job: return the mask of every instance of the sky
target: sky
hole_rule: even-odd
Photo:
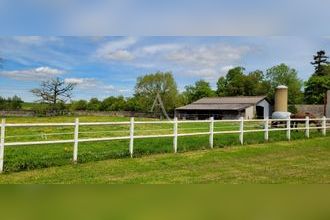
[[[238,35],[242,36],[297,35],[330,36],[330,29],[325,27],[330,19],[330,0],[196,0],[168,0],[164,1],[146,0],[39,0],[0,0],[0,34],[9,36],[18,35],[79,36],[157,36],[206,36],[227,36]]]
[[[230,68],[237,66],[245,67],[247,72],[259,69],[263,71],[277,64],[284,63],[297,70],[300,78],[306,81],[313,71],[311,63],[313,54],[322,49],[330,52],[330,37],[273,37],[269,36],[257,37],[228,36],[216,37],[207,36],[191,37],[85,37],[23,36],[0,37],[0,55],[4,60],[0,73],[0,96],[9,96],[18,95],[26,101],[34,101],[35,99],[29,91],[39,85],[41,81],[56,77],[62,78],[67,82],[72,82],[77,84],[74,94],[73,99],[88,99],[95,97],[102,99],[109,96],[122,95],[126,97],[133,95],[137,77],[158,71],[171,71],[176,79],[179,90],[182,91],[186,85],[193,84],[196,80],[205,79],[215,88],[216,82],[219,77],[225,75]]]

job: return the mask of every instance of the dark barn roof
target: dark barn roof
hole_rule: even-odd
[[[177,108],[176,110],[237,110],[242,110],[257,104],[267,98],[265,97],[267,96],[236,96],[234,97],[221,97],[203,98],[192,103],[188,105]]]

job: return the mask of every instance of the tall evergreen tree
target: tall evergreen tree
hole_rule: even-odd
[[[317,52],[317,55],[314,55],[313,59],[315,61],[310,63],[315,66],[315,71],[308,80],[305,84],[305,95],[304,93],[305,102],[309,104],[323,104],[324,102],[325,95],[328,89],[329,91],[330,89],[330,66],[325,51],[322,50]]]
[[[326,60],[329,58],[326,54],[324,50],[319,50],[316,55],[313,56],[313,59],[314,61],[310,63],[315,67],[315,72],[314,74],[318,76],[323,76],[325,75],[324,70],[324,65],[326,65],[330,63]]]

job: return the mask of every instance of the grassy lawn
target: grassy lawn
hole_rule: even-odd
[[[306,140],[299,140],[288,142],[281,142],[251,145],[204,150],[198,150],[176,154],[170,154],[152,155],[131,159],[127,158],[123,159],[115,159],[72,165],[68,165],[0,175],[0,183],[330,183],[330,137],[322,137]]]
[[[5,151],[4,167],[6,173],[44,168],[56,166],[70,165],[72,162],[73,144],[48,144],[50,145],[7,147]],[[78,164],[103,160],[129,158],[128,148],[129,144],[128,140],[96,142],[79,143]],[[6,130],[6,142],[36,141],[55,140],[73,139],[73,126],[69,127],[38,127],[28,128],[8,127]],[[173,152],[172,146],[173,142],[173,138],[154,138],[150,139],[138,139],[134,141],[134,157],[138,157],[155,154]],[[80,126],[79,131],[79,138],[92,138],[122,136],[129,136],[129,125],[103,125],[101,126]],[[209,149],[208,135],[200,135],[200,136],[178,137],[178,152],[189,152],[199,150]],[[135,135],[173,134],[173,124],[137,124],[135,127]],[[7,123],[27,123],[74,122],[74,117],[15,117],[7,118]],[[239,144],[238,134],[218,134],[214,136],[214,148],[222,148]],[[179,133],[205,132],[209,131],[209,123],[185,123],[179,125]],[[122,117],[92,116],[79,117],[81,122],[112,121],[129,121],[129,118]],[[245,144],[256,144],[264,142],[264,135],[262,131],[258,133],[245,133],[244,138]],[[216,131],[233,130],[237,131],[240,123],[216,122],[214,129]],[[272,131],[269,135],[269,142],[274,143],[278,141],[282,141],[286,139],[285,131]],[[245,122],[245,129],[262,129],[262,123]],[[292,140],[304,139],[304,131],[292,132]],[[316,130],[311,130],[311,138],[321,137],[321,133]],[[147,120],[138,118],[136,121]]]

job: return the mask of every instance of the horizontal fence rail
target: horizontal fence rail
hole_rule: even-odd
[[[325,117],[321,118],[310,118],[308,117],[300,119],[258,119],[246,120],[242,117],[237,120],[216,120],[212,117],[208,120],[183,120],[179,121],[176,117],[171,121],[135,121],[133,117],[128,122],[80,122],[77,117],[74,123],[20,123],[6,123],[5,119],[1,119],[0,146],[0,173],[3,172],[4,157],[5,147],[36,145],[56,144],[73,143],[73,162],[78,163],[78,151],[79,143],[88,142],[93,142],[119,140],[129,140],[129,153],[131,157],[133,157],[134,151],[134,139],[161,138],[173,138],[173,150],[176,154],[178,147],[178,137],[202,135],[209,135],[209,144],[210,148],[214,148],[214,135],[219,134],[238,134],[239,142],[244,145],[244,133],[264,132],[264,141],[269,141],[269,133],[273,131],[286,131],[286,136],[287,140],[291,140],[291,130],[305,130],[305,138],[309,138],[311,129],[316,129],[322,132],[322,135],[326,135],[327,129],[330,128],[327,124],[330,119]],[[12,127],[21,127],[25,128],[30,127],[73,127],[73,132],[67,132],[48,134],[7,136],[5,135],[6,129]],[[150,124],[166,124],[173,125],[173,128],[163,129],[155,129],[159,131],[168,131],[172,133],[167,134],[136,135],[135,125],[146,125]],[[5,139],[15,137],[38,136],[46,138],[51,135],[73,135],[73,139],[59,140],[33,141],[6,142]],[[102,125],[115,125],[128,126],[128,130],[120,131],[88,131],[90,132],[78,131],[83,126],[100,126]],[[207,131],[202,132],[180,133],[181,130],[204,130],[204,128],[183,128],[179,129],[179,124],[186,124],[189,123],[209,123]],[[84,138],[78,136],[81,134],[108,133],[117,133],[120,132],[128,132],[125,136],[104,137]],[[236,123],[238,126],[230,126],[236,129],[234,130],[214,131],[218,128],[215,124],[220,122],[223,123]],[[246,124],[251,122],[260,123],[261,127],[256,129],[256,125],[250,126]],[[298,127],[298,124],[303,124],[303,127]],[[145,129],[142,131],[155,131],[151,130]],[[310,126],[312,122],[316,126]]]

